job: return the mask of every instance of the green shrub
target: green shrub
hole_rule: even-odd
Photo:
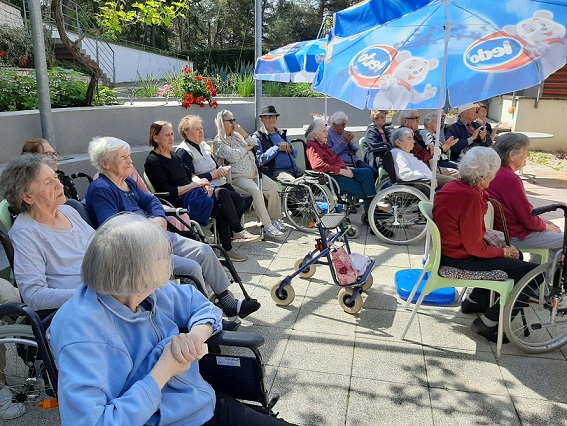
[[[194,64],[194,67],[199,70],[213,70],[217,67],[228,66],[231,70],[235,70],[239,62],[249,63],[253,64],[255,61],[254,47],[246,48],[210,49],[199,49],[175,52],[180,56],[189,57]]]
[[[13,111],[34,109],[38,108],[38,99],[35,78],[27,75],[21,75],[14,70],[0,69],[0,111]]]
[[[252,74],[244,75],[237,74],[233,74],[234,86],[238,95],[242,97],[249,97],[254,95],[255,83],[254,79]]]
[[[292,85],[294,84],[280,82],[264,81],[262,85],[262,90],[263,96],[270,97],[291,97],[295,96],[293,90]]]
[[[0,66],[8,67],[35,68],[33,46],[33,42],[31,34],[27,28],[0,27]],[[46,29],[44,33],[47,63],[49,68],[54,58],[50,31]]]

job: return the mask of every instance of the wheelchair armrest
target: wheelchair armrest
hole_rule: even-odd
[[[27,316],[26,311],[24,308],[28,306],[27,305],[23,303],[7,303],[5,304],[0,304],[0,317],[11,315],[26,316]]]
[[[233,331],[225,331],[223,330],[218,333],[210,337],[206,342],[207,344],[214,345],[231,346],[249,348],[258,348],[262,346],[265,341],[264,337],[256,333]]]
[[[184,208],[164,207],[164,209],[166,216],[177,216],[188,213],[188,210]]]
[[[153,195],[158,198],[166,198],[170,197],[170,193],[168,192],[157,192],[153,193]]]

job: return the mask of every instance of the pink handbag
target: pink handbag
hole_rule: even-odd
[[[357,274],[354,269],[352,261],[347,252],[343,246],[336,249],[331,252],[331,256],[338,280],[340,285],[347,285],[355,283],[357,279]]]

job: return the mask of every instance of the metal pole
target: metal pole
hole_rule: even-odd
[[[51,144],[56,145],[50,100],[49,83],[47,68],[44,39],[40,0],[29,0],[29,8],[33,43],[34,57],[39,103],[39,109],[42,133],[42,137],[48,140]]]
[[[255,54],[256,62],[262,55],[262,5],[261,0],[255,0]],[[255,80],[255,116],[256,128],[260,128],[261,122],[259,116],[261,112],[262,102],[262,80]]]

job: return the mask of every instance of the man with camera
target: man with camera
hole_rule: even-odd
[[[474,146],[484,146],[488,147],[492,145],[492,141],[484,125],[479,124],[475,121],[477,117],[477,105],[470,103],[457,108],[459,119],[454,123],[447,127],[445,134],[446,139],[452,136],[459,141],[451,147],[451,161],[459,161],[460,157],[469,149]]]

